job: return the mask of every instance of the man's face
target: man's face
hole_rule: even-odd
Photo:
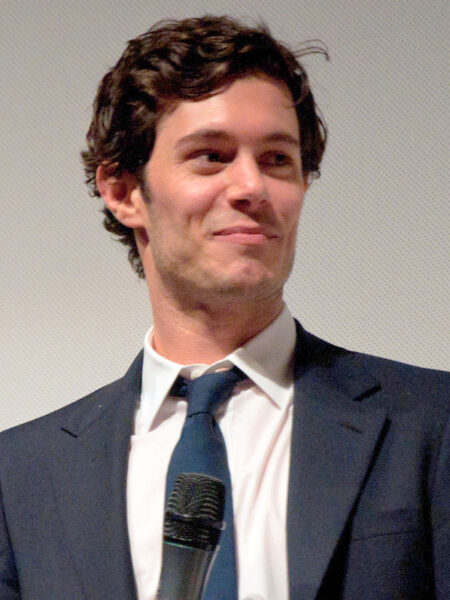
[[[150,289],[171,290],[187,300],[201,300],[212,295],[241,295],[257,298],[279,297],[293,263],[297,225],[306,188],[301,165],[298,122],[290,93],[282,83],[264,77],[246,77],[235,81],[222,92],[198,101],[182,101],[158,123],[154,148],[144,174],[146,204],[145,227],[149,242],[142,256]]]

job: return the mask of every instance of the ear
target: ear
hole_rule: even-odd
[[[107,165],[101,165],[97,168],[96,177],[97,187],[107,207],[119,222],[128,227],[133,229],[144,227],[145,209],[145,203],[135,175],[128,173],[123,173],[119,175],[111,175]]]

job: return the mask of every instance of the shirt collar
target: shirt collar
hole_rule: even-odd
[[[259,334],[221,360],[211,365],[182,365],[169,360],[157,353],[152,346],[153,327],[145,334],[141,402],[138,417],[137,432],[148,431],[161,405],[179,374],[189,377],[196,377],[208,371],[213,372],[219,368],[237,366],[264,392],[268,395],[275,404],[281,408],[291,401],[292,393],[292,368],[296,334],[294,321],[286,305],[279,316]]]

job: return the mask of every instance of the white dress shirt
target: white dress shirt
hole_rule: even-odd
[[[168,360],[156,353],[151,344],[152,329],[145,338],[141,401],[136,414],[134,434],[131,439],[127,486],[127,511],[131,553],[139,600],[153,600],[156,594],[161,566],[166,473],[172,452],[180,436],[186,414],[187,400],[168,396],[168,392],[179,374],[192,378],[226,367],[238,366],[249,378],[238,384],[231,397],[219,410],[216,416],[225,440],[232,484],[236,537],[240,600],[288,600],[288,586],[286,534],[287,500],[293,394],[293,354],[295,343],[295,324],[288,310],[284,308],[283,312],[264,330],[246,344],[213,365],[181,365]]]

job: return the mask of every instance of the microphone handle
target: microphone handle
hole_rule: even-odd
[[[163,549],[162,568],[157,596],[157,600],[201,600],[215,553],[215,550],[205,550],[185,545],[167,541],[163,541]]]

